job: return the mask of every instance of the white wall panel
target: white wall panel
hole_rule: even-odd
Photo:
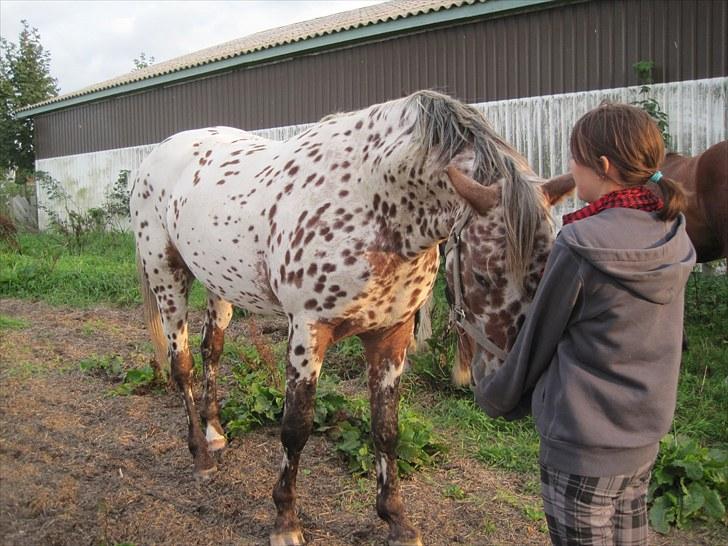
[[[579,117],[602,101],[631,102],[641,99],[638,87],[593,91],[483,103],[474,105],[483,112],[495,128],[526,157],[535,171],[544,178],[565,172],[568,168],[570,130]],[[714,78],[702,80],[651,85],[651,93],[668,115],[675,151],[688,155],[700,153],[711,145],[728,138],[728,78]],[[63,184],[73,199],[73,205],[78,211],[104,204],[107,188],[115,182],[121,169],[134,170],[155,145],[144,146],[39,160],[35,163],[38,170],[44,171]],[[299,125],[253,131],[261,136],[278,140],[289,138],[311,125]],[[41,229],[47,228],[47,216],[41,211],[38,216]],[[38,198],[40,204],[48,205],[48,199],[39,189]],[[575,203],[571,203],[562,208],[572,208]]]

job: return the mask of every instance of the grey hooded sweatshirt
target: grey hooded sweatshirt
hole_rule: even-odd
[[[655,459],[661,437],[668,432],[674,415],[682,341],[685,285],[695,261],[695,253],[685,231],[685,217],[668,222],[660,221],[655,214],[633,209],[612,208],[565,226],[557,237],[541,282],[518,337],[503,366],[475,386],[476,402],[492,417],[520,418],[531,410],[541,439],[540,462],[561,471],[587,476],[606,476],[626,474]]]

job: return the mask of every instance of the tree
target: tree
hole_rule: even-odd
[[[0,37],[0,169],[10,170],[16,169],[16,182],[23,183],[28,175],[34,171],[34,163],[33,122],[31,118],[15,119],[15,115],[19,109],[45,100],[57,96],[58,92],[57,80],[50,75],[50,53],[43,48],[38,30],[29,26],[27,20],[22,20],[23,29],[20,33],[17,45]]]
[[[651,90],[649,86],[654,83],[653,74],[655,63],[650,60],[643,60],[633,64],[633,66],[641,85],[639,93],[642,98],[631,103],[641,108],[651,116],[656,123],[662,135],[666,151],[670,151],[672,147],[672,136],[669,131],[669,117],[667,113],[663,111],[661,105],[654,97],[650,96]]]
[[[152,55],[147,57],[145,53],[141,52],[139,57],[134,59],[133,62],[135,66],[135,71],[149,66],[155,63],[155,59]]]

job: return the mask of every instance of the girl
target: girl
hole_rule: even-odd
[[[591,204],[563,217],[564,226],[556,241],[534,300],[516,342],[502,368],[476,383],[475,399],[488,415],[518,418],[532,410],[541,440],[540,452],[542,499],[553,544],[600,544],[638,545],[647,543],[646,491],[661,437],[669,430],[674,413],[681,349],[685,285],[696,258],[685,230],[684,195],[676,183],[663,177],[658,169],[665,155],[662,137],[653,120],[639,108],[622,104],[604,104],[584,115],[576,124],[571,135],[571,168],[579,198]],[[645,187],[649,181],[658,184],[665,201]]]

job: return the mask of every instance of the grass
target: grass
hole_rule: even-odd
[[[461,443],[462,451],[489,465],[512,471],[528,474],[536,473],[538,468],[538,451],[539,441],[531,418],[510,423],[502,419],[491,419],[484,414],[470,398],[447,395],[440,399],[428,413],[438,428],[453,431]]]
[[[30,325],[26,321],[19,319],[15,319],[11,317],[4,315],[0,314],[0,331],[7,330],[21,330],[29,327]]]
[[[705,445],[721,445],[728,449],[728,275],[704,276],[693,274],[687,286],[685,324],[689,347],[683,358],[674,428],[676,432],[688,435]]]
[[[0,297],[9,297],[42,300],[54,305],[85,307],[96,305],[134,306],[140,303],[135,266],[133,237],[129,234],[95,234],[87,238],[82,249],[74,248],[56,234],[20,234],[21,254],[0,246]],[[686,329],[691,349],[684,354],[674,429],[677,433],[686,434],[707,446],[728,446],[728,276],[694,276],[689,281],[686,298]],[[537,468],[538,438],[530,419],[512,423],[488,418],[474,405],[471,392],[453,389],[448,383],[449,363],[452,358],[451,341],[442,337],[432,345],[431,357],[416,358],[413,374],[403,380],[403,401],[431,418],[437,428],[447,430],[449,436],[475,458],[491,465],[521,473],[534,474]],[[324,371],[348,379],[363,374],[362,349],[358,340],[344,340],[332,349],[327,357],[333,364]],[[443,332],[446,314],[441,278],[436,287],[437,304],[433,319],[435,332]],[[204,291],[196,283],[190,298],[191,306],[197,310],[205,307]],[[23,328],[26,324],[10,317],[0,316],[0,330]],[[228,343],[225,354],[241,353],[240,347]],[[84,326],[84,333],[92,336],[97,326],[91,322]]]
[[[0,247],[0,297],[13,297],[25,299],[42,300],[52,305],[64,305],[81,308],[102,304],[121,306],[137,305],[141,303],[135,263],[133,235],[126,233],[96,233],[86,238],[82,248],[69,244],[68,240],[52,233],[18,235],[21,254],[3,246]],[[193,287],[189,303],[194,309],[205,308],[204,290],[196,283]]]

